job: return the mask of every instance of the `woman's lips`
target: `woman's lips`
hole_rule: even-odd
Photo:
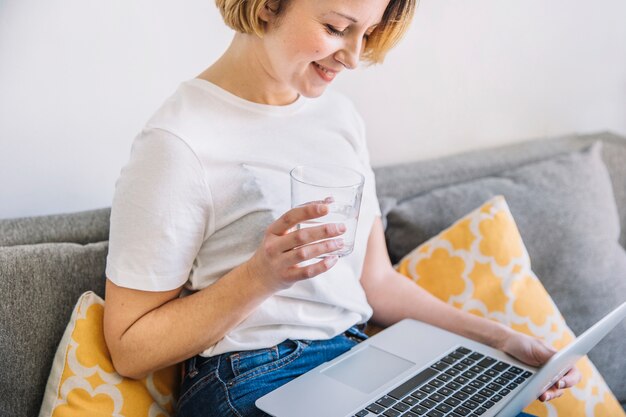
[[[312,62],[312,64],[315,70],[322,79],[328,82],[332,81],[335,78],[337,71],[334,71],[326,67],[321,65],[316,62]]]

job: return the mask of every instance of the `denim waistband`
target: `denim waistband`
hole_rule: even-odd
[[[358,324],[353,326],[348,329],[343,333],[346,337],[350,337],[351,338],[356,339],[357,343],[365,340],[369,337],[364,333],[366,325],[367,324]]]
[[[198,368],[213,361],[217,361],[219,357],[225,355],[229,356],[237,352],[227,352],[222,354],[210,357],[206,357],[199,355],[197,355],[185,361],[184,365],[182,368],[182,373],[181,377],[183,378],[187,375],[193,378],[199,373]],[[339,335],[346,337],[359,343],[367,339],[368,337],[364,332],[366,324],[356,324]],[[275,346],[276,348],[281,344]]]

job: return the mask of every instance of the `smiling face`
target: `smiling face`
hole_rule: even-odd
[[[356,68],[368,36],[382,17],[390,0],[290,0],[289,5],[276,16],[267,8],[261,14],[261,18],[267,22],[265,36],[258,41],[262,48],[261,61],[261,68],[284,94],[291,92],[292,99],[298,94],[308,97],[319,97],[341,70]]]

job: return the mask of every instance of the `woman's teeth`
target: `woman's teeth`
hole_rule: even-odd
[[[326,73],[327,73],[328,75],[329,71],[323,67],[319,64],[315,62],[313,62],[316,66]]]

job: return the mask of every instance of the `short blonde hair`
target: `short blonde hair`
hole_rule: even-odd
[[[368,38],[365,44],[361,59],[371,64],[378,64],[383,62],[386,55],[399,41],[407,31],[417,6],[417,0],[390,0],[380,23]],[[271,9],[279,16],[287,7],[290,0],[216,0],[216,4],[226,24],[234,30],[242,33],[255,34],[262,38],[265,31],[265,23],[260,17],[260,13],[267,4],[272,3]]]

